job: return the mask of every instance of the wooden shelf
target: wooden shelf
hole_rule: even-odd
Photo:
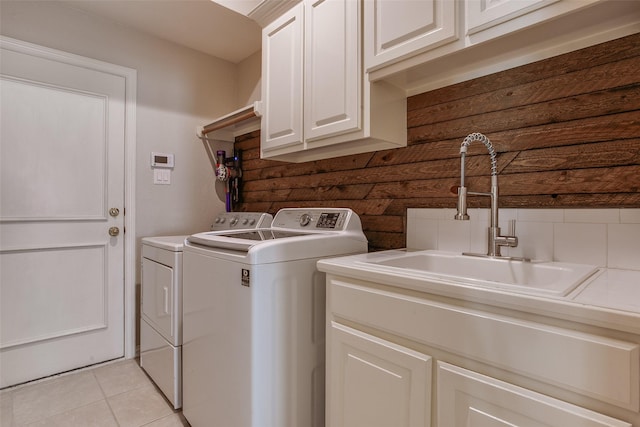
[[[209,124],[198,129],[198,135],[209,139],[225,141],[234,141],[236,136],[251,132],[260,129],[260,119],[261,115],[260,110],[261,101],[256,101],[251,105],[247,106],[216,119]]]

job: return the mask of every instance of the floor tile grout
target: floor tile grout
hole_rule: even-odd
[[[0,391],[3,412],[8,409],[10,414],[1,414],[0,427],[19,427],[15,418],[17,404],[22,405],[19,411],[29,410],[28,405],[40,401],[51,401],[48,395],[37,392],[52,393],[50,385],[59,380],[65,394],[80,397],[77,401],[64,400],[65,396],[56,395],[58,408],[37,408],[43,410],[24,425],[40,426],[51,423],[63,422],[67,419],[77,423],[79,416],[99,416],[91,413],[89,406],[95,405],[96,410],[106,417],[107,411],[110,419],[99,419],[101,427],[105,421],[111,427],[137,427],[152,426],[156,424],[182,426],[188,425],[180,410],[175,410],[171,404],[134,359],[130,359],[98,366],[66,375],[57,376],[31,384],[24,384],[13,388]],[[15,402],[17,392],[31,398],[31,402],[25,401]],[[90,401],[90,393],[95,393],[98,400]],[[77,387],[84,387],[85,396]],[[83,373],[90,373],[91,382],[88,376],[82,376]]]
[[[106,393],[97,375],[95,370],[92,370],[92,373],[96,380],[103,394],[104,400],[115,423],[116,423],[117,427],[120,427],[120,424],[113,410],[113,409],[109,403]]]

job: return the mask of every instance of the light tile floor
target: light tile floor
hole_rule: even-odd
[[[179,411],[174,411],[172,406],[151,381],[135,360],[126,360],[45,380],[0,391],[0,427],[182,427],[190,426]]]

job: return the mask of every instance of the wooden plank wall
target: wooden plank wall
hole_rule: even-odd
[[[372,250],[405,247],[406,208],[455,208],[456,198],[451,189],[459,184],[459,145],[470,132],[481,132],[490,138],[498,154],[501,207],[556,208],[571,207],[640,207],[640,33],[624,38],[408,98],[408,147],[298,164],[259,159],[259,131],[239,137],[235,146],[243,150],[244,170],[241,211],[267,211],[273,213],[283,207],[350,207],[360,215]],[[489,191],[489,158],[481,142],[470,145],[467,161],[467,185],[471,191]],[[487,197],[470,197],[470,207],[488,206]]]

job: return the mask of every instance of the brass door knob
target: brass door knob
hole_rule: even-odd
[[[113,217],[117,217],[119,214],[119,209],[117,208],[110,208],[109,211],[109,215]]]
[[[119,235],[120,230],[119,229],[118,227],[110,227],[108,232],[110,236],[114,237]]]

